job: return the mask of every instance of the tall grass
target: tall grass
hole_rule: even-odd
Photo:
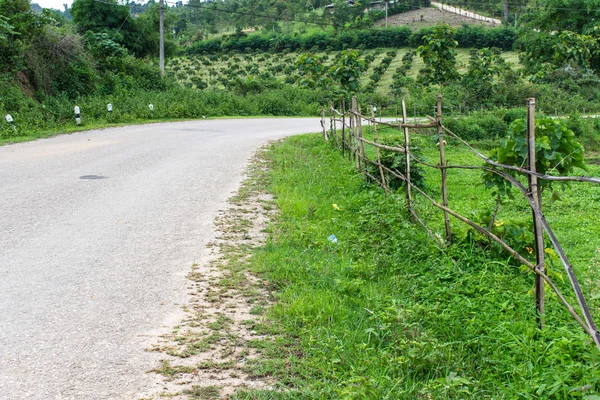
[[[17,86],[8,86],[3,89],[0,98],[0,114],[4,115],[10,113],[16,122],[17,131],[13,130],[4,120],[0,121],[0,142],[5,141],[17,140],[21,137],[34,137],[43,135],[49,132],[58,132],[75,128],[74,105],[80,106],[83,126],[93,127],[116,123],[140,122],[146,120],[199,118],[203,117],[272,115],[283,116],[297,116],[318,115],[322,98],[321,93],[288,86],[278,89],[266,89],[260,93],[241,96],[222,90],[194,90],[174,85],[167,90],[161,91],[129,90],[118,90],[110,95],[94,95],[71,100],[65,97],[47,97],[41,101],[26,97]],[[109,113],[106,106],[110,103],[113,107],[113,112]],[[154,109],[150,110],[150,103]]]

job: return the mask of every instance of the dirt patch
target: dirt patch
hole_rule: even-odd
[[[392,27],[407,26],[415,31],[423,27],[431,26],[441,22],[445,22],[454,27],[459,27],[464,24],[488,26],[493,27],[499,25],[488,22],[480,21],[456,14],[452,13],[436,8],[424,8],[394,15],[388,18],[388,26]],[[385,26],[385,19],[374,23],[378,27]]]
[[[208,253],[203,263],[193,265],[188,277],[190,281],[190,300],[185,309],[185,317],[170,334],[164,335],[147,350],[162,353],[161,364],[150,372],[158,374],[161,391],[142,397],[146,399],[170,398],[175,399],[228,399],[239,389],[272,389],[273,382],[268,374],[256,373],[252,367],[261,356],[261,349],[253,344],[258,342],[271,340],[269,331],[265,329],[266,323],[262,315],[266,307],[272,304],[272,297],[266,282],[249,272],[252,250],[263,243],[266,238],[265,227],[276,210],[270,195],[262,190],[267,166],[261,150],[252,161],[246,179],[238,193],[230,199],[230,206],[215,219],[217,239],[209,245]]]
[[[22,90],[25,95],[31,98],[34,98],[34,88],[30,81],[29,77],[29,73],[26,71],[18,71],[17,74],[18,82]]]

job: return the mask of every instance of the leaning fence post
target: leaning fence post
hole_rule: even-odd
[[[326,141],[328,140],[325,124],[325,114],[324,107],[322,107],[321,112],[321,124],[323,132],[323,136]]]
[[[406,189],[407,206],[409,213],[411,221],[414,222],[414,217],[412,208],[411,179],[410,154],[410,145],[409,132],[407,127],[403,127],[404,135],[404,148],[406,169],[405,173],[406,181],[405,183]],[[402,99],[402,123],[405,124],[407,123],[407,115],[406,108],[405,99]]]
[[[388,190],[383,169],[381,162],[380,152],[379,147],[376,146],[376,153],[377,163],[380,174],[381,184],[387,194]],[[378,144],[378,140],[377,125],[375,122],[373,126],[374,134],[374,143]],[[375,115],[373,106],[371,106],[371,115],[373,120],[375,120]]]
[[[436,120],[438,124],[437,131],[438,129],[438,143],[440,154],[440,162],[442,194],[442,203],[444,207],[448,208],[447,176],[445,153],[445,143],[443,135],[442,122],[442,97],[439,93],[437,96],[437,111]],[[452,241],[449,217],[448,213],[444,209],[444,218],[447,244],[450,244]]]
[[[531,172],[536,173],[536,167],[535,130],[535,98],[529,98],[527,101],[527,134],[528,156],[528,167]],[[532,209],[534,229],[536,257],[536,267],[539,271],[544,272],[544,262],[545,257],[544,252],[545,248],[544,243],[544,233],[540,219]],[[536,273],[535,282],[536,306],[538,314],[536,318],[539,327],[543,329],[544,323],[544,280]],[[540,211],[542,206],[540,192],[539,190],[537,176],[532,174],[528,174],[529,191],[533,201]]]

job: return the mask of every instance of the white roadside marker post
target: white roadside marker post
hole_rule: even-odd
[[[81,125],[81,121],[80,110],[79,106],[76,105],[74,108],[75,117],[76,125]]]
[[[11,125],[14,131],[18,131],[17,130],[13,117],[9,114],[8,113],[5,117],[6,121]]]

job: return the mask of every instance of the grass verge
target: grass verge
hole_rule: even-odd
[[[533,278],[501,259],[489,256],[477,245],[464,242],[445,249],[437,248],[420,228],[409,223],[404,204],[364,181],[347,161],[315,135],[303,135],[290,138],[273,146],[268,155],[271,161],[269,183],[280,211],[267,245],[254,251],[251,268],[267,278],[276,297],[276,303],[267,312],[276,339],[261,343],[262,357],[252,361],[251,370],[259,374],[270,374],[280,382],[275,390],[238,391],[235,396],[242,399],[311,398],[434,399],[476,398],[503,399],[548,399],[577,398],[596,399],[600,375],[596,367],[600,355],[591,342],[552,296],[548,294],[546,328],[541,332],[536,326],[532,289]]]

